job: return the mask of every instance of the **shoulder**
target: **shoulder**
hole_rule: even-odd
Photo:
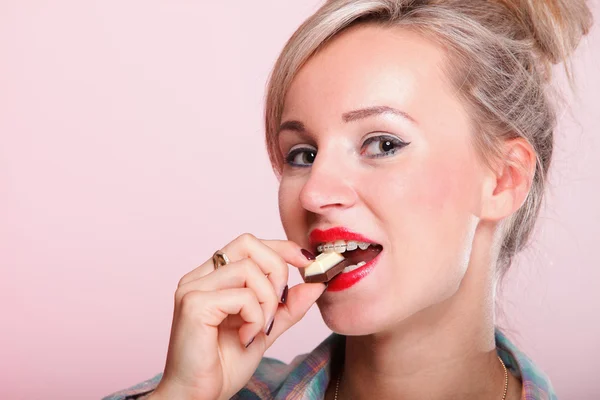
[[[268,357],[263,357],[248,383],[231,398],[238,400],[276,399],[288,399],[291,394],[307,399],[322,399],[327,387],[333,353],[343,348],[343,336],[332,334],[309,353],[298,355],[288,364],[276,359]],[[112,394],[102,400],[141,400],[155,389],[162,378],[162,372],[152,378],[131,387]]]
[[[293,377],[298,374],[298,369],[306,360],[309,354],[303,354],[295,357],[291,363],[287,364],[277,359],[266,357],[262,358],[256,370],[251,378],[248,382],[232,399],[240,400],[261,399],[272,399],[276,393],[280,392]]]
[[[162,378],[162,373],[160,373],[149,379],[130,387],[111,394],[103,398],[102,400],[141,400],[148,396],[155,389]]]
[[[503,332],[498,329],[496,331],[496,343],[498,353],[512,374],[521,380],[523,386],[522,399],[533,400],[557,400],[556,394],[549,378],[529,357],[512,342],[508,338]]]
[[[330,365],[333,353],[338,347],[341,342],[341,336],[333,334],[328,337],[317,347],[309,353],[297,355],[289,365],[278,360],[267,357],[263,358],[249,382],[232,398],[237,400],[274,399],[286,399],[293,395],[297,398],[310,399],[322,399],[327,387],[330,371]]]
[[[271,399],[274,393],[278,392],[287,380],[294,375],[294,371],[305,361],[309,354],[298,355],[289,365],[275,358],[263,357],[250,380],[232,399],[246,400],[265,399]],[[152,393],[162,378],[162,372],[153,377],[130,387],[111,394],[101,400],[142,400]]]

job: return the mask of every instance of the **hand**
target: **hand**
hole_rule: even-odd
[[[175,293],[174,312],[166,364],[162,379],[155,391],[153,398],[218,400],[229,399],[249,381],[265,352],[280,335],[301,319],[324,291],[326,286],[321,283],[302,283],[288,290],[286,303],[280,302],[288,281],[288,264],[301,268],[308,266],[312,262],[303,255],[299,246],[292,241],[274,241],[260,240],[249,234],[244,234],[221,249],[230,259],[230,263],[215,270],[211,259],[181,278]]]

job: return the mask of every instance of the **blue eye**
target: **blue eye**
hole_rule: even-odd
[[[285,162],[291,166],[296,167],[308,167],[313,164],[317,153],[316,149],[312,148],[308,148],[296,148],[291,150],[285,158]]]
[[[387,157],[392,155],[402,148],[410,144],[410,142],[407,143],[397,138],[387,135],[369,137],[363,144],[361,150],[361,155],[371,158]]]

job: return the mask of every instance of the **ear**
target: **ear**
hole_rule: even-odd
[[[528,141],[523,138],[516,138],[504,142],[502,152],[502,158],[495,163],[493,168],[488,171],[485,184],[483,185],[481,219],[497,221],[507,217],[516,212],[524,203],[531,188],[536,168],[536,153]]]

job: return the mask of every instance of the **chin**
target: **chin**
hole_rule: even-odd
[[[354,296],[349,296],[345,299],[336,299],[332,297],[323,296],[317,302],[323,320],[330,330],[341,335],[352,336],[359,336],[398,331],[402,325],[412,323],[424,316],[424,313],[437,303],[418,295],[420,293],[408,293],[401,297],[396,293],[386,293],[379,292],[374,296],[366,298],[378,298],[379,302],[371,302],[366,305],[364,301]],[[393,302],[384,300],[394,298]]]
[[[348,336],[364,336],[372,334],[378,332],[372,328],[370,328],[368,322],[364,322],[358,319],[356,320],[350,320],[343,317],[337,317],[329,318],[323,313],[323,318],[325,323],[330,330],[338,334]]]
[[[330,330],[341,335],[352,336],[359,336],[368,335],[384,331],[392,328],[390,318],[390,314],[375,305],[368,307],[363,307],[353,302],[333,302],[325,298],[320,298],[317,303],[322,317],[325,323]],[[379,308],[379,311],[372,310],[373,307]]]

